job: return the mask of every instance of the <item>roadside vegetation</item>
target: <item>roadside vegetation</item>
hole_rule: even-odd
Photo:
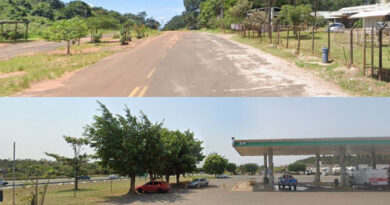
[[[64,136],[65,141],[69,144],[75,154],[70,157],[52,153],[44,153],[57,161],[56,162],[44,160],[37,161],[31,160],[18,160],[16,170],[17,179],[23,181],[24,186],[17,189],[16,194],[17,204],[53,204],[53,202],[66,202],[66,204],[94,204],[98,202],[113,200],[117,198],[137,194],[135,187],[150,181],[159,180],[172,183],[174,188],[185,188],[185,184],[196,178],[213,178],[220,174],[227,173],[236,174],[240,168],[235,163],[229,163],[226,158],[215,153],[209,154],[202,169],[197,166],[204,160],[202,142],[195,138],[195,134],[189,130],[183,131],[165,128],[163,122],[153,122],[142,112],[137,116],[132,114],[129,108],[125,107],[123,115],[113,113],[104,105],[100,103],[99,114],[95,115],[92,122],[84,127],[83,137],[79,138]],[[98,174],[105,177],[109,174],[117,174],[123,178],[114,181],[111,192],[111,180],[96,181],[79,179],[79,176],[85,176],[89,174]],[[13,163],[9,160],[0,160],[0,166],[6,177],[10,178]],[[75,180],[72,184],[63,183],[49,184],[51,180],[59,177]],[[90,156],[83,152],[84,146],[90,146],[96,152]],[[5,189],[6,204],[10,204],[12,189]],[[257,168],[251,171],[250,166],[244,165],[242,172],[248,171],[255,174]],[[41,186],[36,183],[38,179],[45,182]]]
[[[223,28],[224,24],[226,28],[230,28],[230,24],[239,24],[244,20],[247,12],[253,9],[263,8],[271,6],[276,7],[280,7],[288,5],[298,6],[307,5],[303,7],[309,7],[314,10],[331,11],[335,11],[347,6],[358,6],[367,3],[375,3],[375,0],[335,0],[331,1],[327,0],[183,0],[185,11],[180,15],[174,17],[166,24],[165,29],[168,30],[178,30],[184,28],[195,28],[199,29],[204,28],[214,29],[219,28]]]
[[[371,78],[371,69],[366,69],[366,76],[363,71],[363,30],[358,31],[362,25],[362,21],[357,21],[355,25],[357,33],[354,34],[354,50],[353,54],[354,60],[352,65],[350,58],[350,35],[348,30],[344,33],[332,33],[330,44],[330,58],[332,62],[328,64],[321,63],[322,48],[328,46],[328,35],[326,31],[329,22],[322,18],[315,18],[310,14],[318,10],[331,11],[338,10],[344,7],[363,5],[365,3],[375,3],[375,1],[365,2],[361,0],[351,0],[347,1],[341,0],[332,1],[314,0],[301,0],[293,1],[275,0],[271,1],[265,0],[260,1],[250,0],[183,0],[186,10],[181,16],[177,16],[167,23],[165,30],[196,29],[216,34],[221,33],[232,33],[230,25],[239,25],[246,30],[245,34],[241,31],[236,31],[236,35],[232,39],[286,59],[307,70],[325,79],[338,85],[351,95],[360,96],[390,96],[390,88],[389,83],[376,80],[376,74]],[[267,32],[270,21],[267,11],[269,7],[281,7],[282,9],[278,17],[271,22],[275,27],[273,32]],[[387,71],[390,67],[390,47],[387,42],[388,36],[385,35],[383,49],[383,68]],[[379,49],[377,44],[374,48],[374,67],[379,68]],[[314,50],[312,50],[312,26],[316,26],[314,33]],[[367,57],[371,52],[371,43],[367,42]],[[281,32],[277,32],[276,25],[283,25]],[[260,39],[258,31],[261,26],[264,26]],[[371,60],[367,59],[367,65]],[[288,32],[286,27],[291,28]],[[260,11],[259,8],[266,8]]]
[[[62,47],[55,51],[40,53],[32,53],[4,60],[0,60],[0,96],[10,96],[30,87],[34,83],[58,78],[69,72],[77,70],[96,63],[101,59],[109,55],[126,48],[132,41],[161,34],[158,30],[160,23],[152,18],[147,18],[146,12],[141,12],[137,14],[128,13],[123,15],[117,12],[107,10],[103,8],[92,7],[82,1],[72,1],[68,3],[64,3],[59,0],[45,0],[41,1],[33,0],[11,0],[0,2],[0,20],[5,20],[30,21],[30,35],[37,39],[42,39],[55,42],[65,42],[65,47]],[[6,43],[24,42],[24,28],[20,25],[16,28],[12,25],[4,25],[3,33],[0,33]]]
[[[45,30],[51,26],[54,23],[61,20],[67,20],[75,18],[79,18],[86,23],[93,39],[100,36],[105,32],[110,31],[116,31],[124,24],[143,25],[147,28],[153,29],[155,30],[160,27],[160,23],[152,18],[147,18],[147,12],[140,12],[137,14],[128,13],[124,14],[99,7],[92,7],[83,1],[77,0],[66,3],[60,0],[5,0],[0,2],[0,20],[17,21],[29,21],[29,36],[35,39],[44,39],[45,35]],[[4,33],[0,34],[7,38],[4,40],[15,40],[24,39],[24,35],[25,27],[22,25],[18,25],[16,31],[14,25],[4,25]]]
[[[48,186],[44,204],[75,205],[91,205],[113,201],[126,197],[128,197],[126,194],[129,188],[129,179],[113,180],[111,192],[111,181],[107,179],[106,181],[96,181],[98,182],[88,181],[80,182],[76,198],[74,196],[74,191],[73,189],[74,185],[70,184],[66,184],[50,185]],[[35,187],[29,186],[30,187],[18,188],[16,190],[16,204],[20,205],[27,204],[31,204],[31,193],[35,191]],[[4,189],[4,205],[12,205],[12,189]],[[187,183],[198,177],[206,177],[201,175],[188,176],[188,175],[182,179],[183,183]],[[144,184],[149,180],[138,176],[135,183],[136,186]],[[39,193],[43,192],[44,187],[39,187]],[[171,181],[175,179],[175,177],[171,177]],[[41,198],[39,198],[39,202],[41,202]]]

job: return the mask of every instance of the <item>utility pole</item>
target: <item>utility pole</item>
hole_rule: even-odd
[[[16,143],[14,141],[13,146],[13,171],[12,175],[13,185],[13,205],[15,205],[15,169],[16,165],[15,156]]]

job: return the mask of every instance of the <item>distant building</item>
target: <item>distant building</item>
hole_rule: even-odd
[[[367,5],[350,7],[343,8],[338,11],[321,11],[317,12],[317,17],[322,17],[328,20],[332,20],[333,21],[342,23],[348,27],[352,27],[355,22],[361,19],[363,20],[363,27],[366,28],[376,27],[379,22],[386,22],[390,24],[390,0],[381,0],[380,3],[376,4]],[[311,14],[314,16],[314,13]]]

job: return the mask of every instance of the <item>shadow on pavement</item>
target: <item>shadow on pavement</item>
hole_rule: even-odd
[[[174,189],[167,193],[151,193],[132,195],[124,195],[116,197],[106,197],[106,201],[104,202],[111,204],[127,204],[136,202],[147,203],[154,203],[158,202],[161,203],[165,202],[167,203],[182,202],[186,200],[183,196],[190,193],[194,191],[193,189]]]

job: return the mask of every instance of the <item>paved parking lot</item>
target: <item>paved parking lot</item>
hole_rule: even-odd
[[[166,194],[148,194],[138,195],[134,197],[125,196],[120,198],[114,198],[108,203],[113,205],[118,204],[177,204],[221,204],[225,205],[234,204],[308,204],[316,205],[317,204],[348,205],[363,205],[372,204],[379,205],[384,204],[388,205],[390,201],[390,193],[386,191],[343,191],[333,192],[329,191],[313,192],[293,192],[289,191],[277,192],[264,192],[242,191],[234,191],[236,184],[245,183],[254,179],[260,181],[262,177],[238,176],[227,179],[220,179],[210,180],[210,187],[199,189],[175,189]],[[303,182],[307,181],[311,182],[314,176],[301,176],[297,178]],[[333,176],[323,178],[326,181],[332,181]]]

